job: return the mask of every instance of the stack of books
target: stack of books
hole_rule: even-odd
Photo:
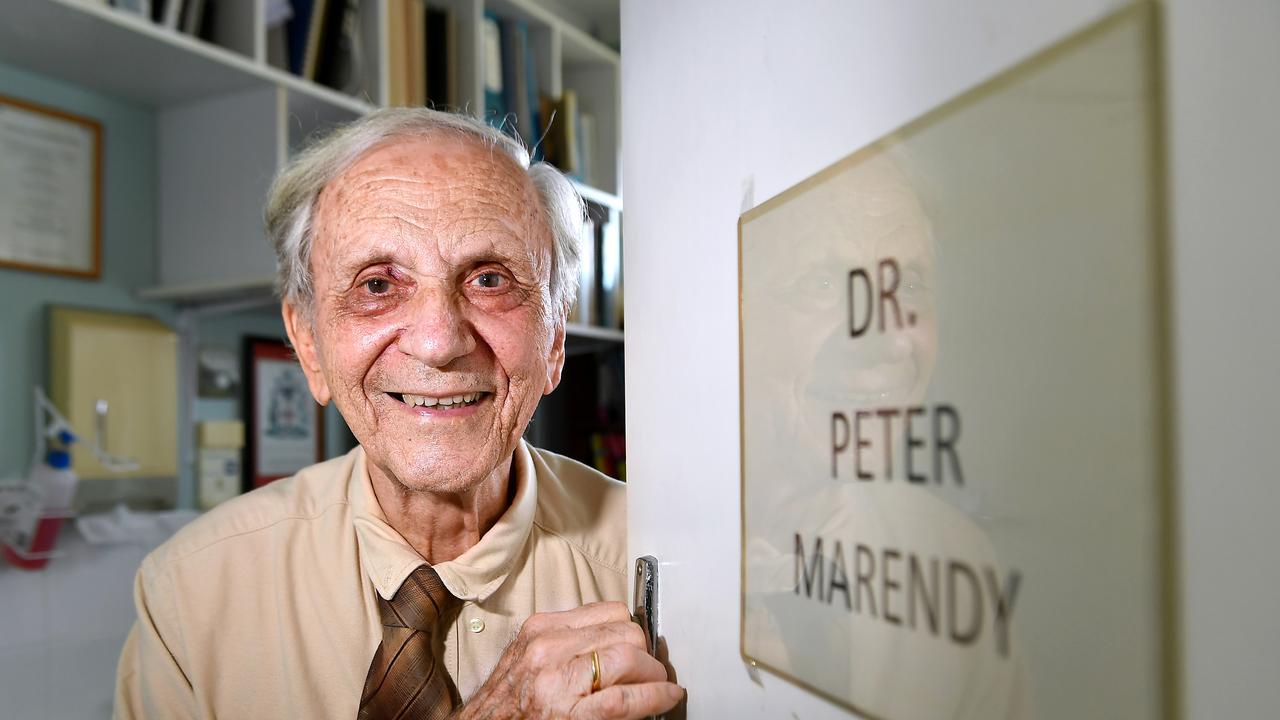
[[[536,146],[542,134],[543,119],[539,100],[542,94],[528,22],[520,19],[503,18],[486,10],[483,29],[485,116],[490,123],[520,138],[529,146]]]
[[[134,13],[150,19],[160,25],[193,36],[212,41],[208,34],[212,31],[216,0],[108,0],[108,4],[121,10]]]
[[[588,185],[597,185],[595,162],[597,141],[595,116],[580,110],[577,93],[568,88],[558,97],[552,97],[541,84],[529,25],[524,19],[503,17],[487,11],[484,18],[483,39],[485,118],[493,125],[521,139],[532,148],[535,159],[548,161],[570,176]]]
[[[360,13],[361,3],[375,0],[263,0],[267,40],[267,63],[274,67],[352,95],[365,95],[364,78],[365,50],[362,46]],[[235,5],[229,0],[103,0],[122,10],[138,14],[164,26],[216,43],[215,32],[221,18],[223,25],[232,22],[218,16],[220,12],[247,12],[246,3]]]
[[[363,67],[365,60],[360,34],[360,0],[267,0],[267,54],[269,64],[304,78],[353,95],[363,94]]]

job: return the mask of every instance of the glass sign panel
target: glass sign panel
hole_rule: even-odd
[[[1166,608],[1166,459],[1161,282],[1161,221],[1153,8],[1130,6],[745,214],[740,221],[743,594],[741,639],[743,657],[861,714],[894,719],[1156,717],[1164,715]]]

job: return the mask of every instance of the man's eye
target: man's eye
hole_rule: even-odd
[[[498,273],[488,272],[477,275],[473,281],[475,285],[486,288],[496,288],[500,287],[505,283],[505,278]]]
[[[390,288],[389,282],[384,278],[373,278],[366,281],[364,284],[367,290],[372,294],[379,295],[389,292]]]

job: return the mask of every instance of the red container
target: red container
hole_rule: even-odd
[[[45,567],[52,556],[63,519],[70,516],[69,512],[77,483],[77,479],[71,468],[71,458],[68,452],[62,449],[52,449],[47,454],[45,461],[33,468],[29,481],[40,490],[43,500],[43,513],[35,526],[29,546],[25,548],[14,548],[6,544],[3,548],[3,555],[14,566],[25,569],[36,570]],[[58,437],[61,442],[69,444],[75,439],[67,432]]]
[[[37,570],[45,567],[55,546],[59,531],[64,519],[60,517],[42,517],[38,522],[35,530],[30,549],[23,549],[23,556],[6,544],[3,548],[3,555],[14,566],[29,570]]]

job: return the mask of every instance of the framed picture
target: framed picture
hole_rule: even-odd
[[[246,443],[245,490],[251,490],[292,474],[324,458],[323,409],[313,400],[304,374],[291,348],[280,339],[251,337],[246,339],[244,382],[246,390],[246,415],[248,434]]]
[[[91,119],[0,95],[0,149],[6,159],[0,165],[0,266],[95,279],[101,276],[102,153],[100,124]]]

